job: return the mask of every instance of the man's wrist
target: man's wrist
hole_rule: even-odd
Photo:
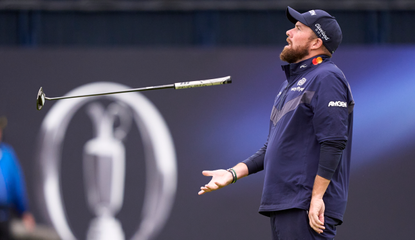
[[[312,194],[312,199],[323,199],[324,193],[323,195],[319,194]]]
[[[318,175],[317,175],[315,179],[315,180],[312,192],[312,199],[323,199],[323,197],[329,184],[330,184],[330,180],[324,178]]]
[[[230,174],[231,172],[232,178],[232,182],[230,183],[236,183],[237,179],[237,175],[235,170],[232,168],[227,169],[227,170]]]

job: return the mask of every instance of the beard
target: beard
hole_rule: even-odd
[[[283,61],[290,63],[295,63],[307,56],[309,53],[309,44],[306,44],[302,46],[298,46],[297,48],[293,48],[291,44],[291,46],[290,48],[284,47],[280,55],[280,59]]]

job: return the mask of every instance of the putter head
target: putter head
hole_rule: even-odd
[[[37,110],[41,110],[45,103],[45,92],[44,94],[43,89],[41,86],[40,88],[37,95]]]

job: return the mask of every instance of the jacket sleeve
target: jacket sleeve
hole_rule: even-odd
[[[342,156],[343,150],[345,149],[347,141],[343,140],[337,140],[333,141],[328,141],[321,143],[320,155],[319,164],[317,175],[318,175],[326,179],[331,180],[333,175],[337,168]]]
[[[245,163],[247,165],[249,174],[252,174],[263,170],[264,168],[264,159],[266,150],[268,145],[268,141],[267,141],[262,148],[260,148],[257,152],[247,159],[242,162]]]

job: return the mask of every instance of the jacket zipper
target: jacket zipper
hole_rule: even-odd
[[[287,95],[288,89],[297,81],[293,81],[290,85],[290,83],[287,83],[287,85],[283,91],[280,97],[280,101],[277,107],[277,110],[281,110],[285,102]]]

